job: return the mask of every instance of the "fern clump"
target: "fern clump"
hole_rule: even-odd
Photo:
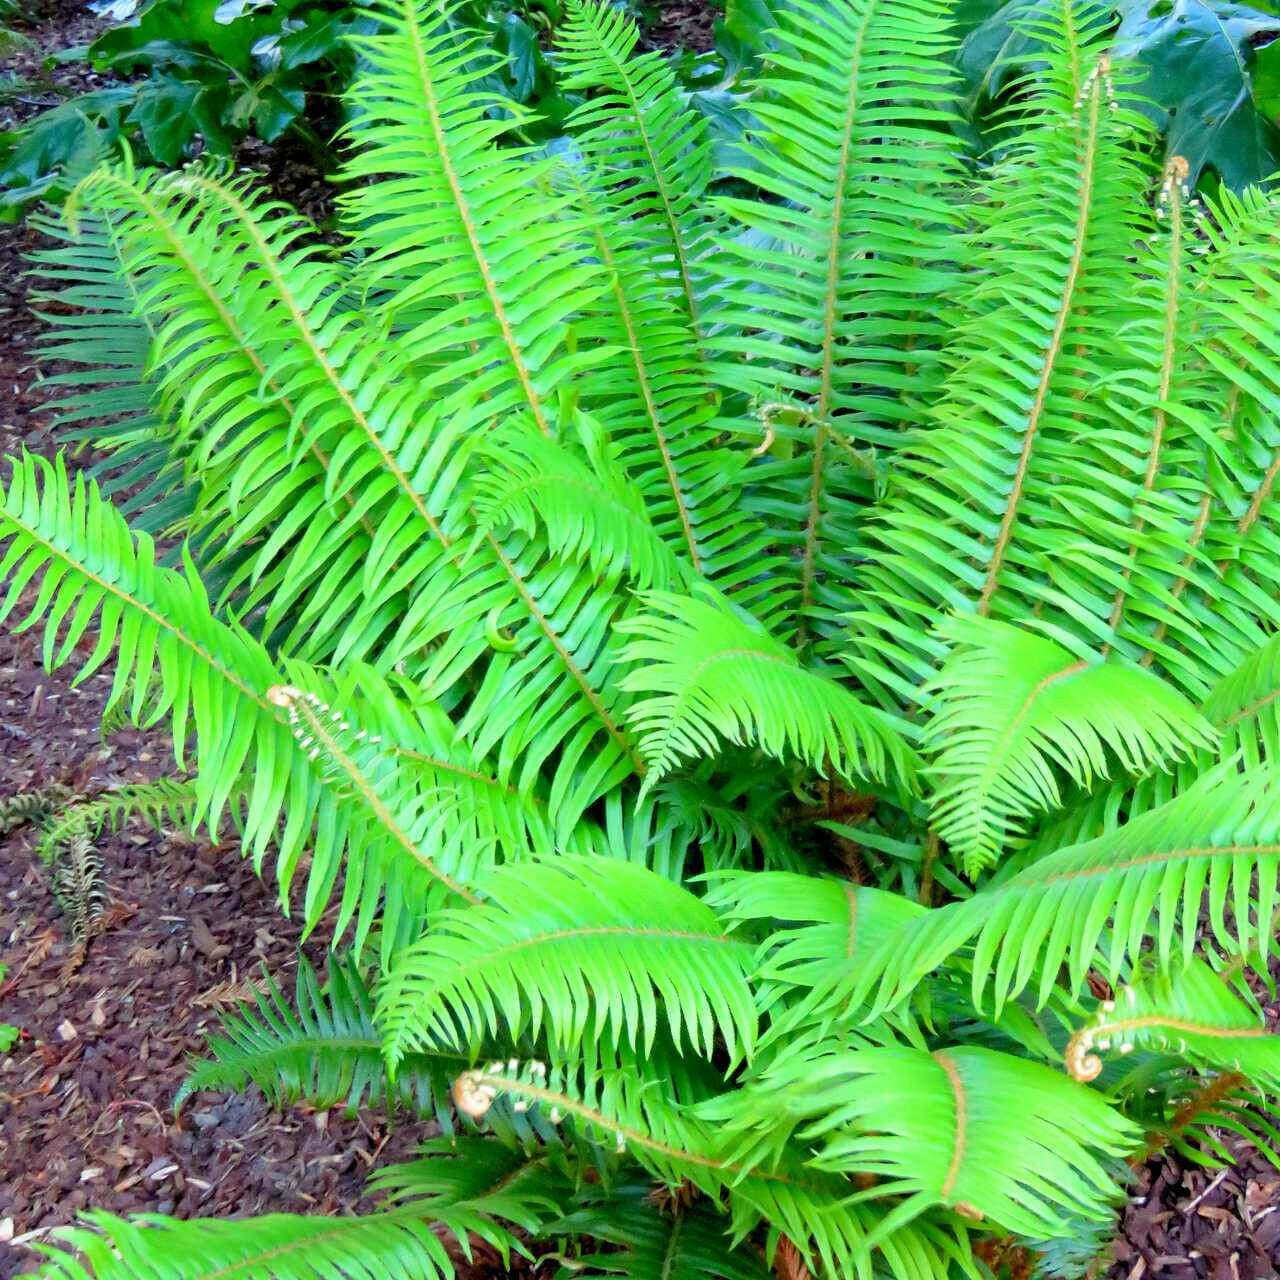
[[[1203,1137],[1219,1122],[1266,1137],[1248,1108],[1280,1089],[1280,1057],[1249,983],[1271,962],[1280,896],[1278,425],[1279,208],[1266,193],[1193,200],[1178,160],[1158,172],[1146,123],[1126,108],[1091,5],[1038,10],[1046,63],[1020,86],[1020,122],[978,166],[960,148],[945,5],[848,0],[788,5],[731,175],[719,171],[705,126],[624,15],[601,0],[573,0],[557,54],[580,105],[564,146],[531,148],[523,110],[491,98],[493,62],[434,0],[382,0],[379,33],[361,40],[338,249],[244,179],[199,166],[177,174],[106,168],[81,183],[41,264],[59,306],[45,354],[64,362],[63,426],[109,451],[98,480],[37,457],[13,458],[0,502],[4,565],[53,666],[98,628],[84,671],[116,663],[108,717],[167,723],[190,783],[163,801],[194,827],[234,820],[245,850],[313,929],[331,906],[348,957],[232,1017],[191,1087],[262,1086],[275,1100],[381,1104],[436,1118],[454,1138],[375,1176],[380,1209],[360,1217],[137,1224],[98,1215],[67,1238],[95,1276],[439,1276],[474,1236],[502,1253],[554,1251],[572,1271],[735,1279],[778,1266],[834,1277],[983,1275],[983,1258],[1026,1246],[1052,1270],[1107,1229],[1130,1159]],[[146,503],[121,513],[108,491],[145,482]],[[45,1275],[82,1275],[72,1255],[52,1249]]]

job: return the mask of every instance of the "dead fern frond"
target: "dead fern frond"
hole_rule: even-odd
[[[106,904],[106,895],[102,885],[102,858],[87,835],[80,833],[63,845],[61,856],[53,871],[51,886],[55,897],[69,921],[72,937],[77,947],[86,947],[101,921]]]
[[[0,801],[0,838],[26,824],[43,822],[61,805],[66,803],[74,796],[70,789],[58,782],[39,789],[20,793]]]

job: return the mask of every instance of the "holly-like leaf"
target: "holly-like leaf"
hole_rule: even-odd
[[[1255,47],[1280,37],[1280,17],[1241,5],[1213,3],[1209,0],[1157,0],[1153,3],[1128,4],[1113,48],[1117,57],[1133,57],[1146,76],[1136,89],[1155,106],[1147,109],[1167,131],[1167,153],[1182,156],[1189,162],[1193,182],[1206,169],[1213,169],[1225,184],[1236,189],[1265,179],[1280,168],[1280,133],[1257,99]]]

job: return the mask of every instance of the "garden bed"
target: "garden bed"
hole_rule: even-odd
[[[0,1280],[32,1265],[28,1248],[89,1205],[121,1213],[148,1211],[182,1216],[353,1210],[369,1165],[404,1156],[428,1129],[410,1123],[393,1129],[379,1116],[273,1110],[255,1090],[244,1096],[198,1094],[177,1117],[170,1107],[192,1054],[222,1012],[259,980],[264,963],[287,985],[296,962],[299,926],[281,916],[273,886],[258,879],[233,847],[130,827],[98,841],[108,898],[101,929],[79,964],[27,826],[0,840],[0,962],[9,967],[0,991],[0,1019],[20,1026],[23,1039],[0,1063]],[[1116,1239],[1113,1276],[1246,1280],[1275,1274],[1280,1261],[1280,1174],[1251,1147],[1237,1144],[1235,1167],[1208,1171],[1163,1157],[1140,1172]],[[159,775],[169,748],[163,736],[126,728],[102,742],[97,721],[111,678],[102,672],[78,687],[42,668],[36,634],[0,635],[0,799],[57,784],[82,794]],[[19,263],[37,242],[32,229],[0,227],[0,386],[6,406],[0,421],[0,450],[54,451],[30,364],[38,322],[28,308]],[[9,61],[20,70],[46,50],[81,41],[89,31],[80,4],[65,0]],[[322,188],[287,152],[254,146],[245,158],[270,168],[276,183],[305,208]],[[710,27],[701,5],[667,7],[654,33],[666,43],[704,44]],[[322,935],[306,945],[314,960],[324,955]],[[84,74],[67,66],[57,76]]]

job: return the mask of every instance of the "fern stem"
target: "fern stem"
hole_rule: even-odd
[[[1123,616],[1128,587],[1139,552],[1139,541],[1147,523],[1141,505],[1144,497],[1153,491],[1158,473],[1167,419],[1166,403],[1170,393],[1175,359],[1182,265],[1182,185],[1190,171],[1186,161],[1182,156],[1174,156],[1167,167],[1163,194],[1167,197],[1166,214],[1170,221],[1168,277],[1159,381],[1152,433],[1141,495],[1135,501],[1136,514],[1134,531],[1120,585],[1117,589],[1109,622],[1113,635],[1117,632]],[[1110,648],[1109,644],[1103,648],[1104,657]]]
[[[453,162],[450,137],[443,124],[438,95],[427,58],[414,0],[405,0],[402,8],[404,29],[408,32],[427,107],[427,116],[435,151],[494,314],[526,400],[542,433],[551,438],[554,434],[549,423],[495,281],[480,239],[474,216]]]
[[[593,234],[601,260],[609,275],[620,318],[628,338],[628,349],[645,407],[645,411],[660,451],[669,486],[676,504],[691,563],[696,573],[702,573],[702,565],[685,498],[675,466],[667,436],[653,392],[652,382],[642,352],[642,346],[616,263],[616,258],[598,225],[594,225]]]
[[[849,90],[842,124],[841,144],[835,178],[827,250],[827,271],[823,309],[819,396],[815,415],[818,422],[814,443],[809,490],[797,639],[800,649],[807,644],[807,616],[812,605],[823,488],[823,462],[831,408],[843,221],[845,199],[852,153],[853,131],[859,104],[859,77],[864,41],[877,5],[872,1],[863,13],[851,52],[848,79]]]
[[[208,192],[234,212],[257,250],[260,264],[269,277],[308,351],[353,421],[360,429],[379,456],[380,460],[442,547],[449,550],[451,543],[398,463],[383,443],[367,416],[359,407],[326,354],[309,322],[305,311],[294,296],[274,254],[247,206],[230,188],[196,173],[183,180]]]
[[[1044,413],[1050,387],[1057,364],[1081,271],[1092,209],[1103,79],[1101,74],[1095,77],[1089,91],[1087,133],[1084,145],[1079,206],[1070,261],[1049,346],[1043,360],[1041,374],[1024,433],[1021,452],[999,531],[993,547],[987,575],[977,607],[979,616],[988,616],[1015,523],[1037,435]]]
[[[967,1144],[968,1110],[966,1090],[958,1069],[950,1055],[942,1051],[932,1053],[934,1060],[944,1072],[953,1095],[955,1122],[955,1133],[953,1141],[953,1149],[946,1173],[939,1188],[939,1199],[945,1204],[950,1204],[951,1195],[963,1164]]]

